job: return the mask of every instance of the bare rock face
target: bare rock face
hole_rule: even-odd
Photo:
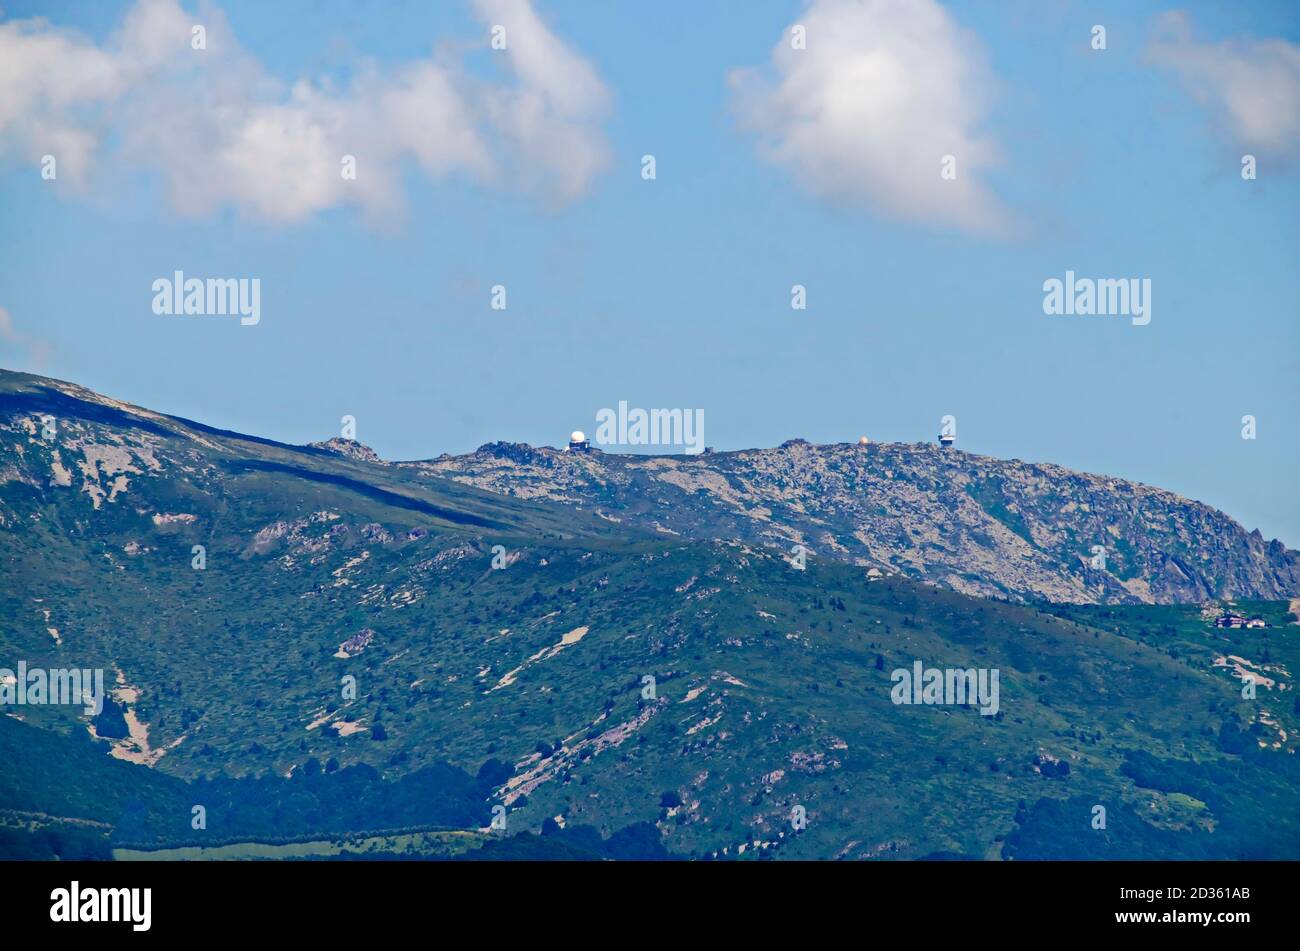
[[[1121,479],[1077,472],[1058,466],[999,459],[924,444],[816,445],[793,439],[776,448],[686,456],[584,454],[493,443],[471,454],[402,465],[504,494],[557,501],[658,531],[771,545],[786,549],[802,544],[812,558],[833,558],[930,582],[972,595],[1087,603],[1199,603],[1212,598],[1289,598],[1300,594],[1300,554],[1244,528],[1223,513],[1170,492]]]
[[[341,659],[349,659],[358,655],[371,645],[374,639],[375,632],[369,628],[365,628],[350,637],[341,644],[334,656]]]
[[[340,437],[335,437],[328,440],[310,444],[311,448],[322,449],[349,458],[370,463],[383,464],[383,461],[373,449],[356,441]]]

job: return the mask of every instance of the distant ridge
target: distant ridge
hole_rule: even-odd
[[[1278,599],[1300,595],[1300,553],[1245,529],[1223,512],[1168,491],[1119,478],[1077,472],[1058,465],[999,459],[926,444],[815,445],[793,438],[779,447],[693,455],[575,454],[520,444],[491,443],[470,454],[400,465],[504,494],[549,499],[650,528],[690,537],[735,540],[789,548],[803,544],[812,557],[831,558],[906,576],[977,596],[1087,603],[1197,603],[1223,597]],[[1094,546],[1104,546],[1104,563]]]
[[[787,552],[801,544],[811,558],[829,558],[983,597],[1074,603],[1198,603],[1225,598],[1280,600],[1300,597],[1300,553],[1246,529],[1221,511],[1162,489],[1115,477],[1077,472],[1058,465],[1000,459],[927,444],[814,444],[790,438],[777,448],[666,456],[598,452],[577,453],[504,441],[488,442],[472,453],[413,462],[386,462],[365,444],[338,437],[301,447],[236,433],[132,406],[69,383],[0,370],[0,414],[59,415],[208,443],[219,450],[237,442],[242,453],[261,446],[275,462],[302,468],[313,458],[346,464],[351,479],[360,465],[412,486],[431,485],[441,494],[455,482],[495,496],[559,504],[605,520],[688,538],[763,544]],[[463,524],[499,525],[497,518],[465,512]],[[440,501],[416,503],[451,514]]]

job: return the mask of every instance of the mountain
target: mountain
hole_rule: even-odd
[[[975,596],[1082,603],[1199,603],[1216,598],[1280,599],[1300,594],[1300,553],[1245,529],[1223,513],[1164,490],[1112,477],[1079,473],[1054,465],[999,459],[926,444],[814,445],[795,439],[775,449],[665,456],[570,452],[493,442],[472,453],[401,466],[518,498],[553,500],[624,523],[691,538],[721,538],[789,550],[800,543],[812,557],[833,559],[933,583]],[[1105,568],[1093,567],[1095,545],[1105,547]]]
[[[1171,858],[1300,856],[1294,616],[1284,600],[1236,601],[1267,628],[1223,631],[1200,606],[1051,604],[979,599],[892,572],[876,577],[817,548],[802,570],[780,549],[697,523],[690,513],[724,512],[708,495],[666,485],[655,513],[611,512],[583,492],[603,473],[610,483],[676,471],[693,486],[724,466],[802,465],[782,513],[811,508],[811,470],[858,450],[791,445],[756,459],[628,460],[498,446],[473,458],[578,475],[569,499],[527,482],[498,493],[450,477],[460,461],[387,465],[350,446],[289,446],[134,407],[70,384],[6,371],[0,386],[0,671],[103,669],[111,695],[98,715],[75,703],[5,706],[0,726],[0,856],[49,858],[175,850],[164,855],[494,858]],[[999,689],[983,699],[898,693],[898,673],[965,668]],[[881,447],[882,458],[925,460],[949,481],[978,463],[934,450]],[[913,483],[917,507],[940,505]]]

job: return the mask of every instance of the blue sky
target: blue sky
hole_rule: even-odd
[[[135,3],[6,3],[0,39],[40,53],[33,37],[63,36],[90,81],[23,100],[0,70],[0,309],[0,365],[60,377],[153,409],[296,443],[337,436],[342,414],[357,417],[357,437],[388,458],[424,458],[502,439],[554,445],[623,399],[633,406],[703,408],[707,443],[723,449],[776,445],[786,439],[932,441],[944,414],[957,416],[959,448],[1139,479],[1211,504],[1293,547],[1300,546],[1300,451],[1289,427],[1300,400],[1297,255],[1300,187],[1295,120],[1300,9],[1293,4],[965,3],[901,5],[889,0],[631,5],[537,0],[535,10],[552,37],[538,77],[510,71],[486,43],[494,14],[465,3],[157,2],[187,22],[228,22],[230,69],[172,80],[126,78],[112,100],[96,98],[96,50],[125,57],[115,38]],[[320,93],[313,117],[342,100],[373,111],[396,70],[433,56],[474,93],[474,107],[534,82],[550,99],[543,130],[572,137],[545,153],[476,115],[496,166],[446,160],[445,145],[381,123],[383,195],[355,202],[331,182],[302,206],[280,203],[298,181],[294,167],[254,165],[247,183],[228,170],[209,193],[207,155],[184,144],[192,83],[254,70],[253,101],[287,102],[300,79]],[[809,32],[809,52],[833,32],[837,56],[803,79],[855,90],[836,70],[911,28],[905,8],[924,8],[935,45],[902,62],[903,89],[871,128],[808,129],[781,113],[782,66],[772,58],[793,23],[846,24]],[[151,312],[151,282],[180,268],[188,275],[260,278],[262,322],[165,318]],[[1044,315],[1042,283],[1065,274],[1152,280],[1152,321]],[[961,208],[924,211],[934,195],[911,174],[919,144],[957,140]],[[38,161],[59,122],[97,137],[75,172],[43,182]],[[489,308],[491,285],[506,285],[508,309]],[[807,310],[790,309],[791,285],[807,286]],[[1240,156],[1259,160],[1257,180],[1241,179]],[[1258,439],[1241,439],[1242,415],[1258,418]],[[657,179],[641,179],[641,155],[656,156]],[[1089,48],[1093,25],[1106,26],[1106,50]],[[524,0],[502,0],[509,20]]]

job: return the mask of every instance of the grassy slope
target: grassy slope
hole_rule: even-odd
[[[466,789],[447,809],[477,810],[486,826],[493,803],[509,801],[511,831],[535,828],[555,814],[608,835],[639,822],[657,822],[668,849],[703,856],[759,840],[758,854],[791,857],[917,857],[942,851],[983,857],[1018,856],[1114,854],[1203,855],[1216,822],[1234,823],[1240,841],[1300,853],[1286,829],[1268,843],[1254,813],[1296,806],[1296,794],[1272,781],[1272,763],[1221,750],[1223,725],[1248,729],[1264,708],[1294,737],[1296,718],[1273,690],[1247,702],[1226,671],[1212,668],[1213,634],[1188,622],[1170,635],[1140,608],[1058,617],[1032,608],[977,600],[898,580],[870,582],[849,566],[814,560],[800,573],[765,551],[645,536],[558,510],[449,484],[405,483],[401,473],[272,444],[197,431],[165,418],[149,436],[163,470],[135,475],[127,492],[96,510],[86,493],[10,481],[0,485],[0,509],[14,517],[0,532],[0,563],[15,582],[0,592],[0,658],[20,657],[33,666],[114,666],[141,692],[132,712],[148,725],[151,747],[172,747],[151,771],[90,754],[116,775],[75,796],[44,766],[70,754],[49,732],[22,732],[9,751],[39,768],[11,774],[8,796],[22,794],[25,809],[117,822],[127,805],[116,791],[144,784],[132,822],[176,844],[195,844],[187,824],[194,790],[165,785],[206,776],[299,776],[308,761],[374,765],[378,782],[395,785],[422,770],[457,769]],[[918,658],[930,666],[997,667],[1001,672],[1002,718],[983,718],[973,709],[892,705],[889,672]],[[1201,809],[1194,793],[1138,786],[1135,749],[1174,763],[1225,763],[1266,780]],[[95,418],[96,410],[60,402],[65,455],[137,428],[140,419]],[[527,796],[476,789],[469,780],[492,758],[514,765]],[[30,707],[20,711],[31,725],[70,737],[85,732],[74,710]],[[1080,838],[1094,803],[1106,803],[1128,836]],[[1,458],[40,472],[43,448],[9,433]],[[254,546],[258,530],[324,511],[340,516]],[[233,841],[253,820],[234,807],[208,825],[213,841]],[[364,627],[376,632],[371,646],[352,660],[332,657],[341,642]],[[350,737],[307,724],[327,714],[365,727]],[[1046,778],[1034,765],[1040,753],[1069,762],[1069,777]],[[1276,664],[1290,671],[1291,631],[1274,630]],[[490,568],[496,543],[520,557],[502,572]],[[809,828],[794,835],[787,820],[795,804],[807,809]],[[191,524],[154,525],[155,512],[196,514]],[[207,570],[190,568],[190,545],[207,545]],[[347,816],[347,832],[376,832],[364,814]],[[392,804],[378,793],[374,816],[410,815]],[[338,681],[355,675],[359,697],[343,702]],[[658,698],[642,699],[643,676],[657,677]],[[56,646],[46,631],[45,608],[64,641]],[[1292,760],[1293,741],[1266,755]],[[564,636],[582,627],[586,636],[564,647]]]

